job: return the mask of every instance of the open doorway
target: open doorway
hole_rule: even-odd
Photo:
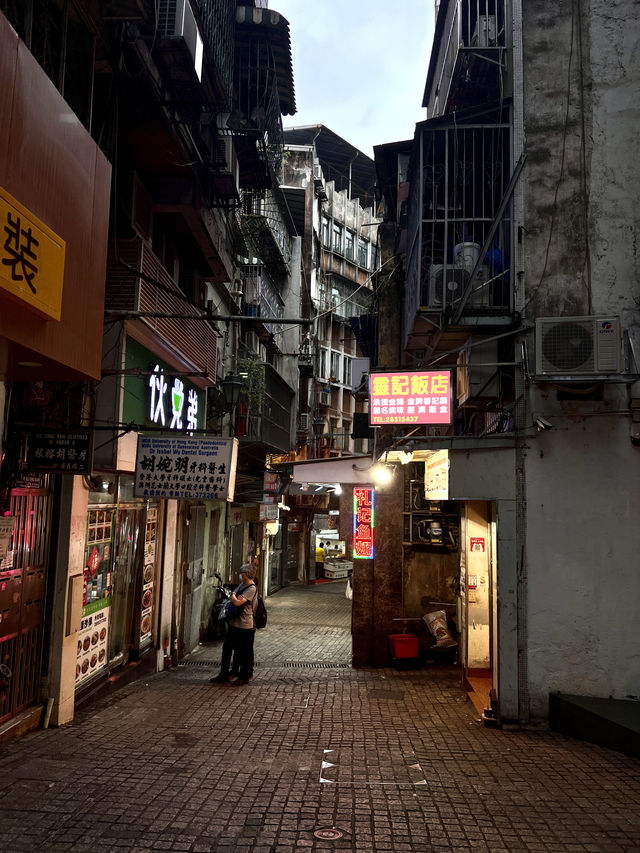
[[[495,506],[489,501],[462,501],[461,509],[460,579],[458,601],[461,641],[460,655],[465,686],[478,712],[489,720],[495,713],[497,662],[497,608],[495,592],[497,579]]]

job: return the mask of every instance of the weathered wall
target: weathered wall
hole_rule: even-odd
[[[628,435],[628,425],[622,417],[596,417],[574,422],[558,420],[554,430],[539,436],[527,453],[527,501],[528,511],[526,561],[528,576],[528,657],[531,712],[533,716],[546,716],[549,691],[557,691],[618,698],[637,696],[640,682],[640,649],[634,638],[637,634],[637,603],[640,599],[640,584],[638,568],[640,499],[638,485],[638,448],[632,447]]]
[[[638,40],[640,33],[637,5],[628,0],[544,3],[535,0],[524,5],[524,36],[526,167],[526,300],[528,317],[604,314],[620,315],[624,329],[640,321],[638,291],[640,260],[638,252],[640,161],[637,155],[640,132]],[[640,396],[639,383],[606,385],[603,402],[561,403],[553,384],[532,385],[529,410],[545,415],[555,428],[532,438],[525,453],[527,528],[525,557],[528,595],[527,654],[530,711],[533,717],[547,715],[548,693],[554,690],[620,698],[637,694],[640,681],[640,651],[634,642],[640,586],[638,567],[640,496],[638,485],[639,450],[629,443],[629,398]]]

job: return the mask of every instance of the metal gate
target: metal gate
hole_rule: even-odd
[[[188,517],[188,525],[183,534],[183,559],[184,611],[183,634],[184,653],[187,654],[197,647],[200,640],[202,615],[202,590],[204,559],[204,537],[206,510],[204,506],[190,505],[186,510]]]
[[[10,675],[0,676],[0,723],[9,719],[38,700],[44,614],[46,571],[48,561],[50,540],[51,495],[48,490],[13,489],[10,496],[10,515],[17,518],[7,557],[0,562],[0,663],[7,667]]]

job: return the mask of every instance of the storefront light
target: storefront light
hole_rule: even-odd
[[[390,484],[393,478],[393,467],[383,464],[377,464],[373,466],[372,471],[373,481],[377,487],[385,486]]]

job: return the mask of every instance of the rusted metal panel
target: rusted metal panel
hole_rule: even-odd
[[[10,549],[12,565],[0,571],[0,662],[9,668],[11,675],[6,684],[0,678],[0,722],[10,718],[38,699],[44,613],[46,570],[49,552],[51,497],[45,490],[16,490],[11,494],[10,511],[17,520]]]

